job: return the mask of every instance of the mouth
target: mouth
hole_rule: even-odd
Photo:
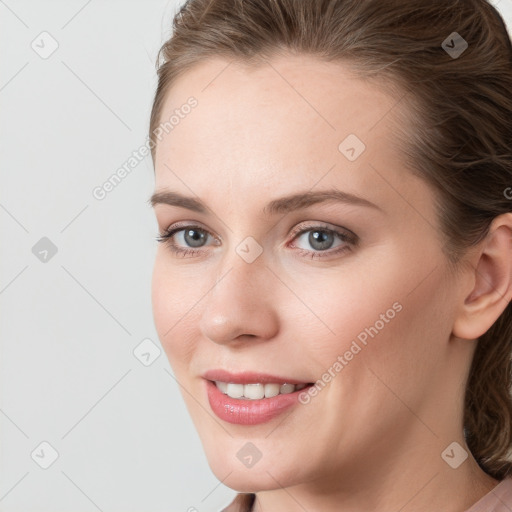
[[[300,404],[299,395],[315,384],[311,382],[303,382],[293,379],[253,373],[233,374],[220,370],[206,373],[203,377],[206,385],[206,395],[212,411],[217,417],[229,423],[241,425],[254,425],[267,422],[278,416],[291,407]]]
[[[298,384],[284,383],[264,383],[258,382],[242,384],[238,383],[219,381],[210,381],[224,394],[234,399],[244,399],[255,400],[272,398],[279,395],[290,394],[303,389],[314,384],[311,383],[302,383]]]

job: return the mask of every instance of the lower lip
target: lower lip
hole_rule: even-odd
[[[219,390],[214,382],[206,380],[208,398],[212,411],[221,419],[232,424],[249,425],[254,425],[267,422],[276,417],[292,406],[299,403],[298,398],[299,394],[308,387],[286,394],[280,394],[272,398],[256,399],[234,399],[223,393]]]

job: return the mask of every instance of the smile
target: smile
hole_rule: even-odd
[[[281,394],[289,394],[302,389],[306,387],[307,384],[292,384],[286,383],[282,384],[276,383],[250,383],[244,384],[215,381],[215,384],[220,391],[225,394],[234,399],[242,399],[244,398],[254,400],[266,398],[271,398]]]
[[[212,411],[217,417],[229,423],[241,425],[255,425],[267,422],[278,416],[295,405],[300,404],[299,396],[303,389],[308,388],[314,384],[264,383],[249,383],[245,384],[220,381],[205,380],[207,398]]]

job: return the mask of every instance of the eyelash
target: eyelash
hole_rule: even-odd
[[[310,231],[318,231],[337,236],[344,244],[333,250],[318,251],[314,251],[298,248],[297,251],[300,256],[304,256],[313,259],[318,259],[330,256],[334,256],[343,253],[356,245],[358,239],[356,235],[350,232],[339,231],[324,225],[316,225],[301,229],[301,225],[292,231],[293,241],[301,235]],[[168,248],[175,254],[181,257],[194,256],[203,251],[202,250],[192,248],[184,249],[176,245],[172,242],[172,238],[176,233],[186,230],[196,230],[214,237],[209,231],[196,225],[181,225],[168,230],[163,234],[157,236],[156,241],[160,243],[165,243]]]

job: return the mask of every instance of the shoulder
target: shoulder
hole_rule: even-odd
[[[495,487],[470,508],[465,512],[509,512],[512,508],[512,477],[508,477],[503,480]]]
[[[255,494],[251,493],[239,493],[231,503],[227,507],[223,508],[220,512],[251,512],[252,507],[255,499]]]

